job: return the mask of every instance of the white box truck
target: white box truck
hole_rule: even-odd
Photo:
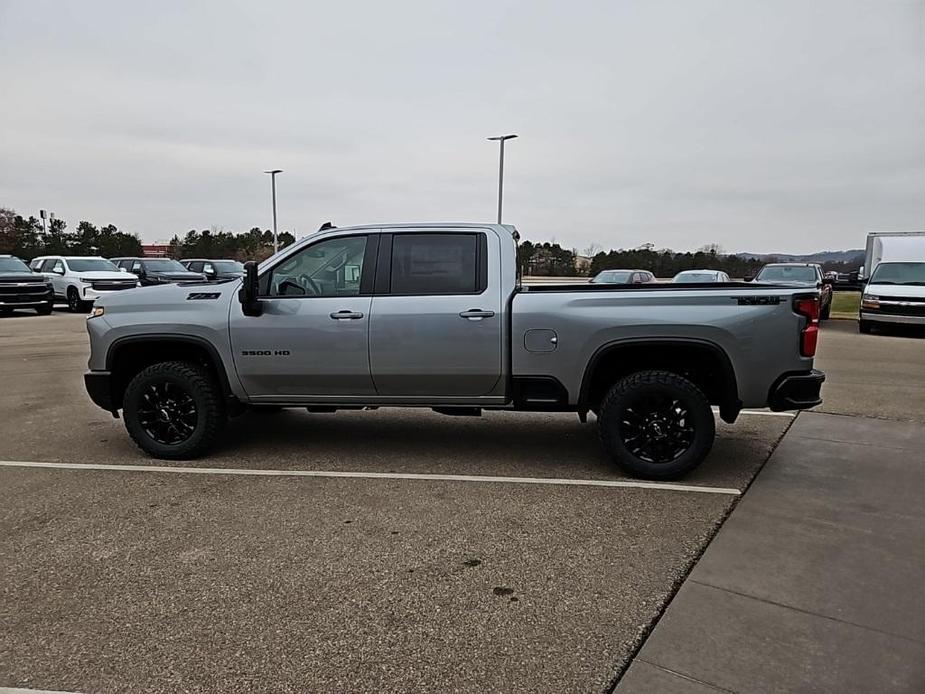
[[[925,326],[925,231],[906,231],[902,232],[870,232],[867,238],[865,262],[859,273],[864,286],[859,317],[859,331],[868,334],[874,325],[891,324],[909,324]]]

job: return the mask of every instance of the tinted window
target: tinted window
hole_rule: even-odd
[[[603,271],[596,276],[592,281],[595,283],[626,283],[630,282],[631,273],[628,271]]]
[[[164,258],[160,258],[156,259],[148,259],[144,260],[144,266],[147,272],[185,272],[186,268],[177,261],[172,259]]]
[[[756,279],[760,281],[783,281],[813,283],[818,282],[817,269],[811,266],[783,266],[766,266],[759,273]]]
[[[68,258],[67,263],[71,271],[77,272],[96,271],[118,271],[118,268],[108,260],[101,258],[86,258],[82,259]]]
[[[29,267],[19,259],[14,257],[4,258],[0,257],[0,272],[22,272],[26,273],[30,272]]]
[[[456,294],[477,292],[478,283],[478,242],[476,234],[400,234],[393,237],[391,268],[391,294]]]
[[[878,264],[870,280],[870,284],[925,285],[925,262],[888,262]]]
[[[718,281],[724,281],[716,273],[696,272],[682,272],[674,277],[673,282],[682,283],[710,283]]]
[[[269,292],[270,296],[298,296],[313,297],[354,296],[359,295],[367,240],[367,236],[352,236],[331,239],[309,246],[276,266],[270,275]]]
[[[213,265],[218,271],[226,273],[244,273],[244,268],[241,262],[229,260],[213,261]]]

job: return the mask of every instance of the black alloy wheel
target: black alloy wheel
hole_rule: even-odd
[[[187,441],[195,431],[198,421],[198,411],[194,398],[186,389],[174,382],[164,379],[159,381],[149,382],[141,393],[141,401],[137,409],[139,423],[144,432],[156,442],[166,445],[176,445]]]
[[[688,408],[677,398],[667,393],[642,391],[635,394],[624,408],[620,431],[623,443],[627,450],[640,459],[650,463],[662,464],[672,462],[682,455],[691,445],[694,439],[694,428]]]

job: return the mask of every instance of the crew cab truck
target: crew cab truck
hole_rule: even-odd
[[[616,464],[640,478],[678,478],[699,464],[709,452],[716,432],[712,404],[726,422],[734,422],[741,408],[803,409],[819,404],[823,373],[812,369],[818,329],[819,290],[769,284],[520,285],[516,273],[516,230],[510,226],[483,224],[417,224],[336,228],[318,232],[259,264],[247,263],[244,278],[223,284],[194,284],[148,287],[99,299],[87,321],[92,349],[85,384],[93,402],[116,415],[121,409],[128,433],[140,448],[157,458],[186,459],[204,455],[217,440],[227,418],[249,408],[305,407],[312,412],[392,406],[426,407],[448,415],[477,415],[488,409],[575,412],[584,421],[590,411],[596,415],[604,448]]]

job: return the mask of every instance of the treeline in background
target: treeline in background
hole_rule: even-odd
[[[519,244],[517,253],[519,269],[524,276],[589,277],[608,269],[639,269],[651,271],[658,277],[667,278],[688,269],[709,269],[725,271],[730,277],[737,278],[755,274],[763,264],[776,261],[773,257],[755,258],[725,253],[713,243],[694,252],[677,252],[667,249],[656,249],[652,243],[637,248],[604,251],[595,245],[580,252],[576,249],[565,249],[555,242],[536,243],[526,240]],[[44,229],[40,219],[18,215],[13,210],[0,207],[0,254],[11,254],[27,260],[42,255],[98,255],[106,258],[143,255],[142,242],[136,234],[119,230],[115,225],[97,226],[87,221],[80,221],[74,231],[69,231],[64,220],[52,219]],[[236,233],[214,228],[200,231],[191,230],[182,235],[174,235],[169,243],[167,254],[176,259],[197,257],[219,259],[262,260],[272,254],[274,249],[272,232],[255,227],[246,232]],[[847,272],[857,269],[859,262],[822,262],[824,269]],[[279,247],[283,248],[295,242],[294,234],[284,231],[279,233]]]
[[[271,231],[255,227],[246,232],[236,233],[213,229],[200,231],[190,230],[182,238],[176,235],[171,240],[169,246],[169,255],[177,259],[197,257],[215,259],[229,258],[241,261],[254,260],[260,261],[271,255],[274,251],[273,235]],[[281,249],[295,242],[295,238],[291,233],[284,231],[278,234],[279,245]]]
[[[81,221],[74,232],[68,231],[66,222],[61,219],[52,219],[43,230],[43,221],[32,216],[26,218],[7,208],[0,208],[0,254],[11,254],[26,260],[42,255],[100,255],[105,257],[140,256],[142,252],[142,243],[137,235],[121,231],[111,224],[99,228],[87,221]]]
[[[603,251],[594,245],[580,253],[577,249],[566,249],[555,243],[534,243],[525,239],[518,247],[518,263],[521,274],[525,276],[593,276],[606,269],[638,269],[650,271],[657,277],[669,278],[684,270],[707,269],[723,271],[733,278],[740,278],[755,274],[765,264],[779,261],[773,257],[756,258],[743,255],[727,254],[716,244],[707,245],[694,252],[676,252],[669,249],[656,249],[653,244],[645,244],[637,248]],[[850,272],[858,269],[860,259],[849,262],[831,261],[821,263],[825,271]]]
[[[91,255],[109,258],[143,256],[143,244],[137,234],[121,231],[114,225],[97,226],[87,221],[80,221],[74,231],[69,231],[63,219],[52,219],[43,228],[43,221],[32,216],[24,217],[10,209],[0,207],[0,254],[11,254],[26,260],[43,255]],[[191,230],[181,237],[176,234],[170,242],[168,256],[178,259],[190,257],[223,258],[242,260],[261,260],[274,253],[273,232],[255,227],[246,232],[234,233],[215,229],[199,231]],[[286,231],[279,233],[279,244],[281,248],[295,242],[295,237]]]

